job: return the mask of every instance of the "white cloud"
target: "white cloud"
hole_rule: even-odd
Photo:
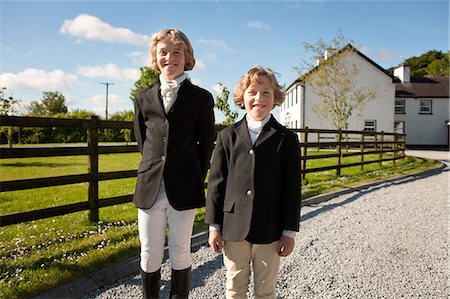
[[[198,39],[196,43],[208,45],[218,48],[223,49],[229,52],[234,52],[236,51],[231,48],[227,46],[225,42],[221,40],[217,40],[209,39],[210,40],[204,39]]]
[[[136,52],[127,53],[127,56],[131,58],[133,62],[133,64],[140,66],[146,65],[148,66],[150,62],[149,53],[142,52],[138,51],[134,51]]]
[[[71,89],[79,83],[78,79],[75,75],[68,74],[63,71],[59,70],[50,71],[50,72],[40,69],[28,68],[19,73],[0,73],[1,85],[6,87],[11,90],[33,90],[38,91],[47,90],[45,91],[54,90],[62,91]]]
[[[216,53],[210,53],[212,52],[208,53],[207,53],[202,57],[198,59],[196,59],[195,68],[195,70],[204,71],[206,70],[206,64],[211,62],[214,63],[218,61]]]
[[[92,78],[99,78],[97,77],[111,79],[121,81],[136,81],[140,76],[140,71],[135,68],[127,68],[121,69],[114,64],[110,64],[95,66],[82,66],[77,69],[77,72],[80,76]]]
[[[195,63],[194,69],[196,70],[205,71],[206,69],[206,65],[204,61],[202,60],[204,59],[197,59]]]
[[[361,52],[365,54],[377,63],[385,67],[391,67],[393,63],[394,64],[401,63],[404,59],[404,52],[399,50],[394,50],[382,48],[378,49],[372,49],[367,46],[363,45],[360,50]]]
[[[261,21],[252,21],[248,23],[247,22],[247,26],[251,28],[258,29],[266,29],[271,28],[268,25]]]
[[[373,54],[375,59],[380,61],[381,62],[386,62],[395,61],[401,59],[402,55],[405,55],[398,51],[392,51],[384,49],[380,49]]]
[[[212,88],[212,92],[216,95],[220,95],[222,92],[224,88],[224,85],[217,83],[215,84],[214,84]]]
[[[192,78],[190,79],[193,84],[198,86],[202,86],[202,80],[198,78]]]
[[[86,40],[101,41],[111,43],[121,43],[135,45],[139,46],[148,44],[150,40],[150,37],[146,35],[136,33],[126,28],[114,27],[98,18],[87,14],[81,14],[72,20],[64,20],[63,24],[60,29],[60,32],[66,34],[76,37],[81,40]]]
[[[216,62],[218,61],[216,53],[207,53],[201,58],[206,62]]]
[[[66,104],[70,107],[72,105],[76,105],[78,102],[79,101],[78,98],[70,94],[66,94],[68,93],[64,94]]]
[[[90,104],[92,104],[95,106],[105,106],[105,95],[95,95],[97,96],[93,96],[86,101]],[[126,101],[116,94],[109,94],[108,97],[108,105],[123,104],[127,103],[126,102]]]
[[[116,94],[108,94],[108,116],[114,115],[113,114],[118,111],[132,110],[133,108],[131,101],[129,99],[125,99]],[[84,107],[88,110],[93,111],[98,115],[105,116],[106,104],[105,95],[96,95],[87,99],[79,101],[80,105]]]

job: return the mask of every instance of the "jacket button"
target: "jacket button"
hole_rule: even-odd
[[[164,161],[165,161],[166,157],[165,156],[161,156],[161,160]]]
[[[162,138],[163,142],[167,142],[167,138],[165,136],[163,137]]]
[[[252,196],[253,194],[252,190],[248,190],[247,193],[248,196]]]
[[[249,154],[252,155],[254,155],[254,151],[251,149],[250,151],[249,149]]]

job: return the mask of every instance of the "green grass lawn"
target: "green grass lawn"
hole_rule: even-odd
[[[137,226],[137,211],[132,203],[128,203],[100,209],[100,223],[89,223],[87,211],[9,226],[0,228],[0,298],[28,298],[81,276],[140,253]],[[392,177],[428,169],[438,165],[437,161],[408,157],[395,163],[385,162],[381,167],[376,163],[364,166],[364,172],[359,167],[343,168],[341,177],[336,178],[335,171],[308,174],[302,183],[302,198],[304,198],[382,178]],[[72,203],[87,201],[87,183],[0,193],[0,208],[3,215]],[[4,159],[0,160],[0,176],[2,181],[18,179],[54,176],[86,173],[88,165],[87,157],[74,157]],[[99,168],[100,172],[137,169],[140,158],[140,153],[100,155]],[[99,182],[99,197],[103,198],[133,193],[136,178]],[[204,209],[198,209],[195,226],[195,232],[205,229],[204,220]],[[334,164],[335,159],[308,160],[308,168]],[[349,163],[359,161],[358,157],[344,159]]]

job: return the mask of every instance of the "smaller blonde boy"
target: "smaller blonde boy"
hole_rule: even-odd
[[[295,243],[295,234],[299,229],[300,205],[300,149],[297,135],[277,122],[271,113],[272,109],[284,101],[284,94],[271,69],[258,66],[250,69],[238,82],[234,94],[235,103],[245,108],[246,114],[241,120],[218,133],[208,184],[208,191],[205,220],[210,226],[209,244],[216,253],[223,252],[224,263],[227,269],[226,280],[226,298],[246,298],[252,266],[254,274],[254,291],[256,298],[276,298],[276,284],[281,256],[287,256],[293,251]]]

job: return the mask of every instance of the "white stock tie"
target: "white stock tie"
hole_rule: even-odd
[[[163,102],[164,108],[167,114],[169,112],[176,98],[177,94],[178,85],[176,81],[174,80],[169,80],[167,81],[162,83],[161,86],[161,94],[163,98]]]

